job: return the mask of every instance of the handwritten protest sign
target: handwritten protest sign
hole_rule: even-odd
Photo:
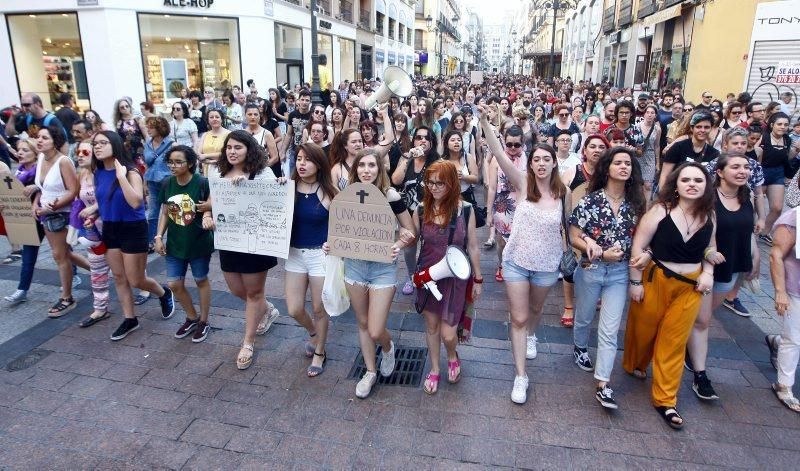
[[[383,262],[391,262],[395,233],[396,219],[384,194],[373,184],[355,183],[349,185],[335,197],[330,206],[328,241],[331,254],[353,259]]]
[[[18,180],[8,173],[0,173],[0,202],[4,207],[2,214],[6,229],[8,239],[10,243],[36,246],[40,245],[35,222],[31,210],[32,204],[30,199],[23,194],[24,187]]]
[[[288,258],[294,207],[295,183],[291,180],[284,184],[278,184],[276,180],[246,180],[237,185],[233,185],[230,180],[222,178],[210,178],[209,182],[213,203],[212,211],[216,227],[214,234],[214,244],[216,249],[272,256],[283,258]]]
[[[473,85],[479,85],[483,83],[483,72],[481,71],[472,71],[470,74],[470,84]]]

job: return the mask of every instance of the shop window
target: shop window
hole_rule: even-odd
[[[180,99],[184,90],[201,90],[206,86],[212,86],[219,94],[235,85],[242,86],[237,19],[166,15],[138,14],[147,98],[155,104],[170,104]]]
[[[334,80],[332,73],[334,69],[333,62],[333,57],[332,36],[325,34],[318,33],[318,42],[317,51],[320,56],[325,55],[327,62],[327,75],[332,83]],[[320,63],[320,80],[324,75],[322,68],[323,66]],[[321,82],[319,87],[323,88],[327,85]],[[338,84],[334,83],[333,85],[335,89]]]
[[[21,93],[34,93],[41,98],[45,108],[52,110],[56,107],[60,93],[69,93],[75,98],[77,107],[83,110],[90,108],[88,86],[76,13],[58,13],[54,14],[8,15],[7,19],[15,68]]]
[[[280,84],[288,84],[293,85],[303,82],[303,58],[302,29],[281,24],[276,23],[274,28],[275,36],[275,50],[277,70],[277,82]],[[329,67],[332,58],[332,54],[328,55]],[[319,49],[319,53],[325,53],[323,49]]]
[[[355,44],[354,41],[342,38],[339,38],[340,50],[340,81],[348,80],[352,81],[356,80]]]

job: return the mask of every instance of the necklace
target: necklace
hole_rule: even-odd
[[[312,191],[308,193],[303,193],[304,196],[307,200],[311,194],[315,194],[319,188],[320,186],[319,182],[316,187],[317,188],[312,188]],[[311,185],[307,183],[305,183],[308,185]]]
[[[614,203],[618,203],[622,201],[625,197],[624,193],[618,197],[614,197],[609,194],[604,190],[603,191],[605,198]]]
[[[680,206],[677,207],[680,209],[684,219],[687,226],[686,235],[688,235],[691,233],[691,229],[694,224],[697,221],[693,221],[690,225],[689,222],[685,212]]]
[[[717,190],[720,195],[727,199],[733,199],[737,198],[738,195],[736,194],[730,196],[726,194],[719,188]]]

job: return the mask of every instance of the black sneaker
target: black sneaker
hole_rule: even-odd
[[[727,308],[735,313],[740,316],[745,317],[751,317],[749,310],[747,310],[737,297],[730,301],[727,299],[723,299],[723,306]]]
[[[689,351],[687,346],[685,353],[684,368],[688,371],[694,373],[693,365]]]
[[[613,391],[608,385],[604,385],[606,386],[596,388],[596,392],[595,397],[602,407],[610,409],[618,409],[618,406],[613,396]]]
[[[715,400],[719,398],[712,386],[710,381],[707,377],[705,370],[701,372],[695,372],[693,385],[692,388],[698,398],[705,400]]]
[[[165,291],[164,295],[159,298],[162,314],[162,319],[169,319],[173,315],[175,311],[174,302],[174,297],[172,291],[166,286],[162,286]]]
[[[124,339],[128,334],[138,329],[140,326],[136,318],[126,318],[118,328],[114,332],[111,336],[111,341],[116,341]]]
[[[207,337],[210,331],[210,327],[207,323],[199,322],[195,331],[192,341],[194,343],[199,343],[204,341]]]
[[[780,335],[766,335],[765,340],[770,352],[770,361],[773,367],[777,370],[777,365],[778,349],[780,341]]]
[[[193,332],[198,326],[198,321],[190,319],[187,317],[184,323],[180,327],[174,335],[174,337],[179,339],[184,338]]]
[[[588,349],[582,348],[575,346],[573,351],[574,359],[575,364],[580,368],[585,371],[593,371],[593,365],[588,353]]]

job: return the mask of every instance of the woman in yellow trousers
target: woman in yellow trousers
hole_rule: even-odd
[[[677,395],[681,379],[686,345],[701,304],[701,297],[709,293],[713,285],[713,266],[705,257],[714,251],[714,195],[706,170],[698,163],[688,162],[681,165],[669,175],[660,195],[660,203],[653,206],[645,215],[637,228],[633,242],[630,266],[630,288],[631,302],[627,323],[624,346],[623,367],[628,373],[642,379],[652,358],[653,364],[652,402],[662,418],[674,429],[682,428],[684,421],[676,409]]]

